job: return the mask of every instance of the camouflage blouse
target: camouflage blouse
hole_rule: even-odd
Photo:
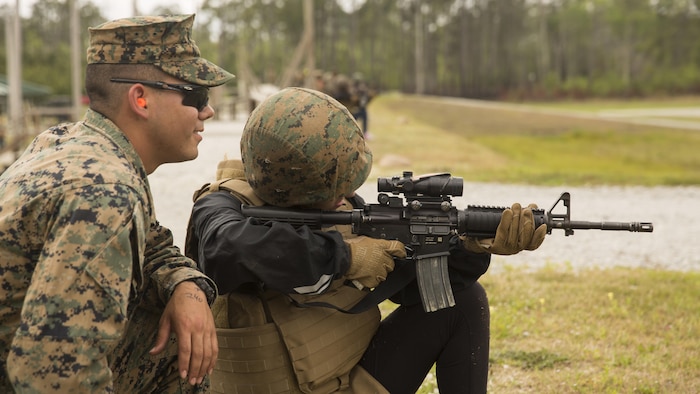
[[[11,392],[10,382],[21,392],[111,392],[111,373],[108,366],[108,357],[120,339],[136,302],[147,292],[157,294],[154,307],[162,309],[177,284],[185,280],[203,276],[193,261],[182,256],[174,245],[171,232],[156,221],[146,172],[133,147],[116,125],[98,113],[89,110],[83,122],[59,125],[40,134],[15,163],[0,176],[0,392]]]

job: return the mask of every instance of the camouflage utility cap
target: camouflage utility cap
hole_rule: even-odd
[[[372,154],[366,146],[362,131],[348,110],[333,98],[318,91],[300,88],[287,88],[267,98],[251,114],[245,126],[241,139],[241,156],[246,176],[256,195],[269,204],[285,207],[309,205],[333,200],[342,194],[347,195],[359,188],[368,177],[372,162]]]
[[[218,86],[234,78],[232,74],[200,56],[200,51],[191,36],[195,14],[190,15],[144,16],[114,20],[89,29],[90,41],[87,53],[87,64],[107,63],[112,64],[152,64],[166,73],[187,82],[203,86]]]

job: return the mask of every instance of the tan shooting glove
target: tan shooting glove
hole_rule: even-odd
[[[350,267],[346,273],[347,278],[358,282],[363,286],[369,288],[373,288],[386,279],[388,273],[392,272],[394,268],[394,257],[399,258],[405,258],[406,254],[404,246],[400,241],[390,240],[376,239],[364,236],[359,236],[354,238],[346,239],[345,242],[350,251],[351,259]]]
[[[500,255],[510,255],[518,253],[523,250],[535,250],[543,243],[547,231],[546,224],[541,225],[535,229],[534,216],[532,210],[537,208],[537,204],[531,204],[524,208],[518,203],[514,203],[512,207],[504,210],[501,217],[501,220],[497,228],[495,238],[481,239],[476,239],[469,237],[463,237],[463,242],[466,249],[473,252],[480,253],[488,253]]]

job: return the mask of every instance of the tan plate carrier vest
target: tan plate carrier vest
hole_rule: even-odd
[[[240,394],[307,393],[389,393],[370,374],[357,364],[377,329],[380,321],[380,314],[377,306],[358,314],[346,314],[331,308],[319,307],[298,307],[290,298],[301,304],[312,302],[328,303],[348,310],[368,293],[343,284],[344,280],[336,280],[325,294],[311,296],[287,295],[271,291],[260,294],[229,293],[218,297],[212,307],[217,327],[219,354],[215,369],[211,376],[212,393]],[[254,193],[244,178],[240,161],[228,160],[219,164],[218,181],[204,186],[194,196],[195,201],[203,195],[220,190],[228,191],[245,204],[256,205],[264,204]],[[222,178],[221,169],[223,165],[227,175],[238,179]],[[349,233],[348,229],[337,229],[345,234]]]

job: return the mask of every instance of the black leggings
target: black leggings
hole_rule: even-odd
[[[490,317],[487,296],[482,286],[477,282],[468,288],[454,293],[456,306],[429,313],[423,312],[422,305],[400,306],[384,319],[363,357],[360,364],[392,394],[416,393],[434,363],[436,363],[437,382],[441,394],[486,393],[488,374],[489,342],[489,321]]]

